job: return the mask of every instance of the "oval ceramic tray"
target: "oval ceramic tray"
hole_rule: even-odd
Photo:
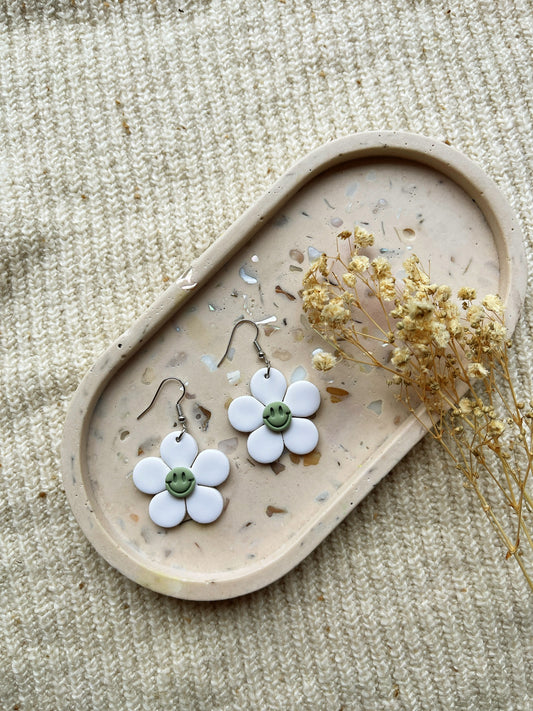
[[[446,145],[406,133],[366,133],[343,138],[319,148],[295,165],[208,250],[96,363],[78,388],[69,410],[62,449],[64,484],[70,504],[81,527],[98,552],[112,565],[139,584],[170,596],[201,600],[229,598],[255,590],[282,576],[310,553],[420,438],[424,431],[394,398],[382,373],[345,364],[323,375],[311,370],[311,352],[323,344],[302,316],[299,294],[303,273],[320,252],[334,253],[336,234],[359,223],[376,235],[375,251],[388,257],[397,273],[404,258],[414,252],[431,268],[433,281],[477,287],[480,294],[498,292],[506,300],[509,328],[514,328],[524,294],[526,274],[521,233],[509,207],[492,181],[472,162]],[[205,526],[190,520],[170,529],[157,527],[148,517],[149,496],[138,491],[132,483],[132,469],[143,456],[158,456],[160,441],[174,429],[179,385],[168,383],[149,413],[137,420],[164,377],[179,377],[188,385],[183,409],[200,449],[213,448],[225,452],[231,461],[230,477],[219,487],[226,506],[218,521]],[[229,358],[217,369],[233,324],[242,317],[258,322],[261,346],[289,382],[307,378],[319,388],[323,401],[314,421],[321,435],[316,450],[300,457],[285,452],[274,464],[260,465],[248,458],[245,434],[236,433],[227,420],[227,407],[234,398],[248,393],[249,380],[260,364],[252,344],[252,327],[237,330]]]

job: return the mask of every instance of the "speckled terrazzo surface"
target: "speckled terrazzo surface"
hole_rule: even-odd
[[[87,446],[75,478],[83,477],[85,489],[74,487],[76,497],[86,497],[94,517],[89,524],[100,523],[124,556],[133,558],[142,569],[133,579],[157,590],[199,599],[236,596],[263,586],[297,563],[369,492],[378,479],[372,474],[387,453],[389,461],[381,476],[413,445],[421,431],[392,393],[380,371],[350,364],[321,375],[310,367],[312,353],[325,345],[309,326],[301,310],[302,275],[319,254],[337,252],[336,234],[354,219],[376,234],[376,244],[369,254],[385,255],[401,280],[403,259],[415,252],[432,270],[433,279],[459,287],[465,277],[483,293],[504,293],[507,267],[500,268],[496,239],[473,198],[441,172],[414,160],[379,158],[347,161],[315,177],[279,208],[228,263],[225,259],[209,282],[202,287],[195,286],[195,267],[178,283],[189,298],[183,306],[170,310],[167,321],[152,338],[146,339],[144,323],[137,328],[144,345],[108,382],[86,427]],[[231,458],[231,475],[220,489],[225,501],[225,513],[209,527],[188,521],[177,528],[161,529],[147,516],[149,499],[131,484],[132,467],[145,456],[159,456],[160,439],[177,426],[174,404],[182,390],[168,387],[146,419],[136,419],[165,377],[180,377],[188,387],[182,408],[200,448],[217,448]],[[322,405],[313,420],[319,431],[319,445],[301,458],[286,451],[269,466],[255,463],[246,450],[246,437],[232,429],[226,414],[229,402],[248,392],[248,384],[259,363],[253,346],[254,328],[241,329],[232,342],[227,361],[217,368],[235,322],[242,318],[257,321],[261,346],[275,367],[283,371],[288,383],[310,378],[321,390]],[[185,582],[189,580],[210,583],[210,589],[196,592],[180,585],[159,587],[164,576]],[[94,369],[107,371],[111,359],[105,354]],[[65,447],[71,444],[67,430]],[[70,480],[69,464],[64,475]]]
[[[6,709],[290,709],[529,709],[532,702],[532,604],[520,574],[503,557],[484,518],[434,443],[423,439],[300,566],[263,590],[231,601],[198,604],[163,596],[135,584],[106,563],[86,540],[69,508],[61,482],[59,447],[68,404],[81,379],[95,361],[214,240],[303,155],[330,140],[364,130],[404,130],[444,139],[478,163],[497,183],[516,212],[531,259],[531,93],[532,13],[526,2],[375,3],[314,2],[202,3],[70,2],[2,3],[0,43],[1,348],[0,535],[0,696]],[[253,306],[265,317],[287,318],[287,324],[263,339],[271,357],[289,376],[302,364],[324,395],[316,426],[355,398],[333,403],[325,382],[302,363],[307,336],[298,342],[289,329],[300,329],[293,302],[273,290],[279,281],[264,279],[265,252],[259,246],[237,258],[224,288],[237,288],[240,296],[208,300],[215,309],[238,300],[240,316]],[[124,506],[141,517],[143,500],[127,479],[143,436],[129,415],[143,408],[161,369],[173,368],[169,354],[181,336],[174,328],[193,321],[191,312],[181,323],[178,314],[165,328],[174,330],[151,364],[131,360],[135,394],[103,438],[119,437],[104,485],[124,492]],[[242,332],[233,358],[214,376],[225,397],[246,391],[246,376],[258,363]],[[523,390],[531,391],[531,306],[529,293],[516,333],[512,368]],[[299,276],[289,265],[305,267],[309,256],[306,233],[300,242],[276,250],[281,288],[292,294]],[[187,414],[195,421],[195,403],[208,408],[209,357],[190,386]],[[145,426],[153,448],[172,414],[164,398]],[[202,441],[217,446],[236,435],[213,413]],[[336,214],[322,201],[316,222],[328,236],[354,213]],[[207,331],[197,342],[198,354],[217,358],[219,342]],[[284,508],[273,485],[287,475],[287,469],[260,481],[277,508]],[[234,470],[225,486],[228,526],[239,476]],[[491,282],[493,274],[475,259],[469,267]],[[261,303],[258,286],[243,281],[239,268],[262,284],[265,302]],[[318,465],[296,465],[316,483]],[[330,440],[320,440],[321,463],[328,460]],[[267,523],[280,527],[284,514],[272,514]],[[205,307],[209,320],[230,317]],[[377,421],[377,411],[362,407],[369,421]],[[241,381],[233,384],[227,376],[238,369]],[[116,525],[116,512],[108,512],[109,527]],[[105,398],[94,415],[105,417]],[[92,458],[104,453],[89,443]]]

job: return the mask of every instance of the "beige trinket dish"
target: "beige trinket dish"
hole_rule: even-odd
[[[475,287],[480,295],[498,292],[505,301],[509,331],[515,326],[525,292],[526,270],[521,232],[509,206],[495,184],[471,161],[445,144],[412,134],[381,132],[352,135],[324,145],[300,161],[232,225],[148,311],[101,356],[79,386],[68,411],[62,448],[63,481],[69,502],[81,527],[93,546],[115,568],[139,584],[166,595],[195,600],[225,599],[257,590],[288,572],[316,547],[423,435],[424,430],[395,398],[382,373],[345,363],[324,374],[311,369],[312,352],[325,345],[303,318],[300,295],[303,274],[322,251],[334,255],[337,233],[360,224],[375,235],[374,253],[387,257],[397,275],[405,258],[415,252],[436,282]],[[147,516],[150,497],[133,486],[132,470],[143,457],[158,456],[162,439],[176,428],[179,386],[168,382],[150,411],[138,420],[163,378],[179,377],[188,388],[181,405],[199,449],[221,450],[230,460],[230,474],[218,488],[224,499],[224,510],[216,522],[205,525],[189,519],[173,528],[160,528]],[[246,435],[231,428],[226,411],[234,398],[249,394],[249,381],[261,365],[252,344],[254,333],[245,326],[235,333],[228,358],[217,368],[236,320],[247,318],[259,324],[259,341],[268,357],[289,383],[307,379],[319,388],[322,403],[313,420],[319,432],[318,446],[303,457],[284,452],[273,464],[259,464],[248,457]]]

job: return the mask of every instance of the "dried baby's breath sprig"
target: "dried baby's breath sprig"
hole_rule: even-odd
[[[449,285],[433,283],[415,254],[404,261],[405,277],[397,283],[388,260],[383,257],[372,258],[360,252],[373,246],[374,238],[360,226],[352,232],[345,231],[338,235],[336,256],[321,255],[304,276],[303,309],[311,325],[334,349],[335,355],[319,350],[313,355],[313,367],[323,371],[331,370],[340,359],[382,368],[390,385],[399,389],[397,396],[442,445],[477,497],[506,548],[506,556],[516,558],[532,590],[533,540],[530,522],[533,505],[529,484],[533,460],[533,400],[528,408],[518,396],[509,369],[509,342],[505,326],[504,305],[498,295],[488,294],[478,303],[476,290],[468,286],[461,287],[455,295]]]

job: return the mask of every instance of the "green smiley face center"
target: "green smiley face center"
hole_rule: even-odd
[[[184,498],[191,494],[195,486],[195,478],[191,470],[186,467],[177,467],[168,472],[165,481],[167,491],[173,496],[179,498]]]
[[[288,428],[291,422],[292,416],[291,412],[288,406],[284,402],[275,401],[266,406],[263,411],[263,422],[272,432],[283,432]]]

